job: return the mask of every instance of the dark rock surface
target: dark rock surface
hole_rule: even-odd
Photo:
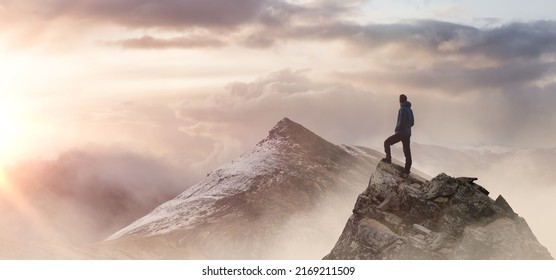
[[[334,248],[324,259],[553,259],[547,249],[539,243],[524,219],[516,214],[505,199],[501,195],[495,200],[490,198],[486,189],[474,183],[477,178],[453,178],[443,173],[428,181],[412,173],[407,180],[401,177],[402,166],[380,162],[372,176],[368,187],[357,199],[353,212]]]

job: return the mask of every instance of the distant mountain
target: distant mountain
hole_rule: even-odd
[[[506,200],[500,195],[495,201],[489,197],[489,191],[473,182],[478,179],[465,177],[453,178],[443,173],[428,181],[413,174],[406,178],[401,177],[401,166],[381,162],[372,176],[367,188],[357,199],[352,215],[349,219],[338,241],[325,259],[553,259],[547,249],[540,244],[525,220],[516,214]]]
[[[380,153],[367,148],[333,145],[297,123],[285,118],[272,129],[267,137],[246,153],[209,174],[204,180],[113,235],[105,242],[95,245],[93,249],[103,257],[116,258],[186,258],[219,259],[301,258],[317,258],[333,245],[343,223],[349,214],[353,199],[364,189],[369,177],[381,157]]]

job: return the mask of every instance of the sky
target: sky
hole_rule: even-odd
[[[266,136],[267,131],[284,116],[306,126],[332,142],[377,146],[393,132],[398,107],[397,98],[402,92],[408,96],[417,119],[412,141],[453,147],[472,146],[553,147],[556,139],[555,89],[556,27],[555,3],[551,1],[450,1],[322,0],[302,1],[270,0],[160,0],[76,0],[24,1],[0,0],[0,163],[7,164],[33,157],[49,158],[71,148],[95,146],[119,147],[169,159],[202,173],[240,154]]]

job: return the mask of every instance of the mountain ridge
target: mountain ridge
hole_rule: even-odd
[[[278,240],[291,233],[287,229],[299,223],[299,219],[305,220],[306,232],[296,244],[309,243],[312,238],[332,245],[335,237],[327,232],[321,218],[317,217],[316,208],[333,216],[341,216],[337,221],[344,220],[349,211],[345,203],[337,203],[343,199],[351,200],[364,188],[370,173],[382,155],[367,148],[332,144],[301,125],[285,117],[270,130],[268,136],[242,155],[208,174],[205,179],[185,191],[172,200],[161,205],[147,215],[112,235],[106,242],[112,244],[135,242],[129,240],[169,240],[177,250],[185,252],[182,258],[289,258],[275,249],[270,249],[276,253],[266,253]],[[331,201],[346,209],[339,214],[333,212],[337,209],[326,204]],[[124,259],[133,253],[123,252]],[[315,219],[308,219],[309,215],[315,215]],[[223,234],[223,228],[227,229],[227,234]]]
[[[275,160],[281,156],[278,152],[290,153],[299,146],[309,147],[317,142],[325,150],[335,146],[302,126],[284,117],[269,133],[269,136],[258,143],[251,151],[247,152],[212,172],[201,182],[193,186],[177,196],[174,200],[170,201],[167,206],[178,206],[171,201],[176,202],[179,200],[188,200],[188,202],[195,202],[202,198],[206,198],[210,200],[213,198],[233,196],[245,190],[250,180],[267,172],[270,172],[277,177],[274,179],[279,180],[283,173],[280,169],[284,168],[284,159],[281,159],[277,162],[269,162],[269,159]],[[108,240],[115,239],[123,235],[123,231],[119,231],[108,238]],[[203,200],[199,208],[201,214],[205,209],[207,200]],[[136,224],[153,221],[160,218],[156,216],[151,220],[139,220]],[[162,233],[173,230],[171,227],[157,233]],[[247,178],[240,176],[246,174],[251,176]],[[191,223],[195,223],[195,218],[191,218]],[[189,224],[184,224],[185,228]]]

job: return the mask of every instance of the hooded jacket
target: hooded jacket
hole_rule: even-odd
[[[405,137],[407,137],[411,136],[411,128],[414,124],[414,118],[413,113],[411,107],[411,103],[408,101],[406,101],[400,105],[401,107],[398,112],[397,125],[396,123],[395,133]]]

